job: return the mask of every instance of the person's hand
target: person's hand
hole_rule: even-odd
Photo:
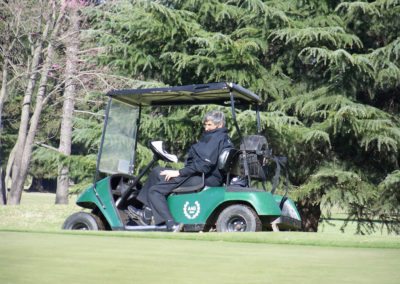
[[[165,181],[169,181],[171,178],[178,177],[179,175],[179,171],[177,170],[164,170],[160,172],[160,175],[165,175]]]

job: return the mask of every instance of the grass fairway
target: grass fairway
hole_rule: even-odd
[[[392,235],[357,236],[350,233],[343,234],[338,231],[319,233],[270,232],[226,234],[216,233],[164,233],[65,231],[60,230],[61,224],[70,213],[80,210],[72,200],[68,206],[53,205],[55,195],[47,194],[25,194],[21,206],[0,206],[0,283],[119,283],[300,283],[399,283],[400,275],[400,237]]]
[[[96,234],[65,234],[1,231],[0,236],[0,283],[294,283],[399,283],[400,275],[400,249],[349,248],[237,242],[151,238],[137,237],[122,234],[118,235]]]

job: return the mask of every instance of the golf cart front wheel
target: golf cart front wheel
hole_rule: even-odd
[[[65,221],[62,227],[62,229],[69,230],[105,230],[104,225],[101,219],[97,216],[93,214],[84,212],[77,212],[68,217]]]
[[[224,209],[220,214],[217,220],[216,224],[216,228],[217,232],[252,232],[261,231],[262,225],[260,219],[256,213],[251,207],[244,205],[238,204],[240,205],[232,205]]]

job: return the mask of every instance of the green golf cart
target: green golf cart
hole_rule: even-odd
[[[288,230],[299,230],[301,226],[301,219],[295,204],[287,195],[287,189],[282,195],[274,194],[279,182],[280,170],[284,170],[284,158],[273,156],[265,137],[259,134],[243,136],[236,119],[236,109],[240,107],[254,110],[258,133],[261,129],[259,111],[261,100],[256,94],[236,84],[230,83],[211,83],[184,86],[143,89],[127,89],[111,91],[107,94],[109,101],[106,110],[103,131],[98,155],[96,172],[93,185],[86,189],[77,199],[77,205],[90,210],[75,213],[68,217],[61,228],[71,230],[117,230],[140,231],[167,231],[166,226],[142,225],[130,218],[127,209],[129,205],[140,206],[136,198],[146,175],[153,166],[159,161],[174,163],[178,161],[177,156],[167,152],[164,147],[164,141],[149,141],[149,147],[153,154],[153,160],[134,176],[137,144],[140,135],[141,113],[143,108],[150,107],[190,105],[207,105],[211,104],[230,108],[233,122],[240,144],[236,149],[226,149],[218,158],[218,166],[224,177],[224,183],[217,187],[207,187],[202,183],[192,186],[183,185],[176,189],[167,197],[170,210],[176,222],[184,223],[184,232],[244,232]],[[266,179],[266,169],[271,163],[275,165],[276,171],[271,184]],[[270,185],[267,191],[266,184]]]

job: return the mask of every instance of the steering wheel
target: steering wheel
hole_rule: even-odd
[[[150,144],[150,148],[154,154],[156,156],[160,159],[167,162],[172,162],[177,163],[178,161],[177,155],[171,154],[165,151],[163,141],[151,141]]]

